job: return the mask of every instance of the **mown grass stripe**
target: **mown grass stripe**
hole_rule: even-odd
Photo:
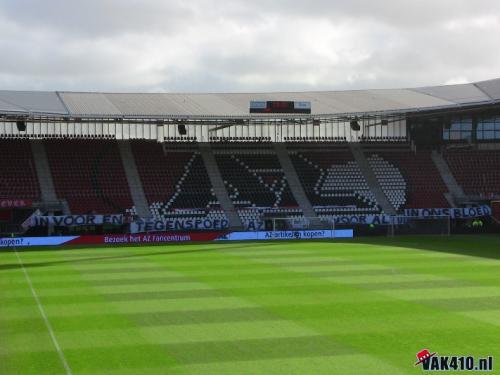
[[[233,244],[200,244],[61,250],[23,253],[31,279],[74,372],[81,374],[122,374],[154,373],[185,374],[191,373],[244,374],[340,373],[351,375],[362,373],[394,374],[414,372],[413,361],[416,352],[424,347],[443,353],[465,353],[500,356],[499,328],[497,314],[500,309],[500,288],[499,236],[462,236],[447,238],[422,237],[410,239],[357,239],[352,241],[276,242]],[[50,339],[27,288],[23,294],[22,274],[13,253],[0,254],[0,294],[0,374],[56,374],[61,367],[56,351],[50,351]],[[325,338],[325,350],[314,348],[317,337]],[[348,354],[341,354],[333,347],[350,350]]]
[[[63,366],[67,375],[72,375],[72,371],[56,337],[55,333],[49,320],[46,314],[43,306],[33,286],[32,282],[28,273],[19,255],[18,250],[14,249],[15,254],[18,261],[22,268],[25,277],[31,291],[32,295],[35,300],[41,316],[44,322],[53,344],[57,352]]]
[[[325,336],[307,336],[305,337],[289,337],[265,339],[232,340],[228,341],[218,341],[194,343],[168,344],[164,345],[167,351],[173,355],[179,363],[186,364],[219,362],[232,361],[242,361],[257,360],[279,358],[289,358],[327,356],[343,355],[348,354],[356,354],[356,350],[334,341],[331,337]]]

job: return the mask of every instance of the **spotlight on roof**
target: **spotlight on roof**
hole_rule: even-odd
[[[361,129],[358,118],[356,117],[350,121],[350,126],[353,131],[360,131]]]
[[[187,135],[187,131],[186,126],[184,122],[181,122],[177,124],[178,131],[179,135]]]
[[[24,120],[17,120],[16,122],[17,130],[20,132],[25,132],[26,130],[26,121]]]
[[[443,119],[443,128],[446,130],[450,130],[452,126],[452,122],[450,118],[448,117],[447,117]]]

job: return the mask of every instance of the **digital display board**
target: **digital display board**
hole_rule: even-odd
[[[250,101],[250,113],[261,113],[265,114],[267,113],[271,114],[275,113],[284,114],[293,114],[297,113],[304,114],[311,114],[311,102],[297,101]]]

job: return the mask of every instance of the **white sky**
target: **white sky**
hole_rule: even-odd
[[[500,0],[262,0],[81,0],[0,0],[0,89],[174,92],[215,92],[354,89],[421,86],[476,81],[500,77]]]

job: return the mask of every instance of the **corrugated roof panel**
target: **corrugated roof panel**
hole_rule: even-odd
[[[199,108],[202,108],[205,113],[209,115],[219,115],[224,114],[228,116],[240,116],[244,113],[245,114],[249,114],[249,102],[245,106],[244,101],[241,101],[241,105],[236,105],[227,100],[226,99],[225,95],[215,94],[198,94],[192,99],[196,101]]]
[[[165,94],[123,94],[120,93],[116,94],[106,94],[107,99],[124,115],[135,116],[146,116],[148,115],[155,116],[176,114],[182,110],[179,106],[164,97]]]
[[[394,110],[414,108],[414,109],[421,108],[425,108],[447,106],[455,105],[456,103],[410,90],[406,89],[392,89],[388,90],[368,90],[368,92],[381,100],[380,107],[384,110]]]
[[[204,101],[202,95],[194,94],[165,94],[164,99],[176,105],[179,110],[175,115],[190,116],[188,115],[197,116],[211,115],[211,111],[215,108],[210,108]],[[224,113],[221,109],[218,114]]]
[[[332,92],[313,92],[305,94],[306,100],[310,101],[312,106],[312,113],[314,114],[341,113],[356,112],[357,107],[347,101],[342,97],[331,91]]]
[[[486,95],[483,91],[479,90],[475,85],[471,84],[462,84],[458,85],[439,86],[431,87],[427,87],[412,89],[411,90],[429,95],[443,99],[449,101],[461,104],[472,103],[477,102],[486,101],[490,100],[490,97]]]
[[[108,100],[104,94],[100,93],[80,93],[64,92],[59,94],[71,114],[77,116],[87,116],[114,115],[121,116],[121,112]]]
[[[67,114],[67,111],[59,98],[55,92],[18,91],[0,91],[0,100],[22,108],[30,112],[38,112],[60,114]]]
[[[343,113],[348,112],[371,112],[385,110],[392,110],[402,108],[402,107],[398,102],[380,95],[375,92],[365,91],[354,91],[332,92],[327,94],[330,100],[337,103],[337,106],[341,107]]]
[[[29,112],[24,109],[9,103],[2,100],[0,100],[0,111],[11,112],[20,112],[27,113]]]
[[[500,100],[500,79],[494,79],[496,80],[492,80],[480,82],[476,83],[477,88],[478,87],[491,97],[491,98],[496,100]]]

